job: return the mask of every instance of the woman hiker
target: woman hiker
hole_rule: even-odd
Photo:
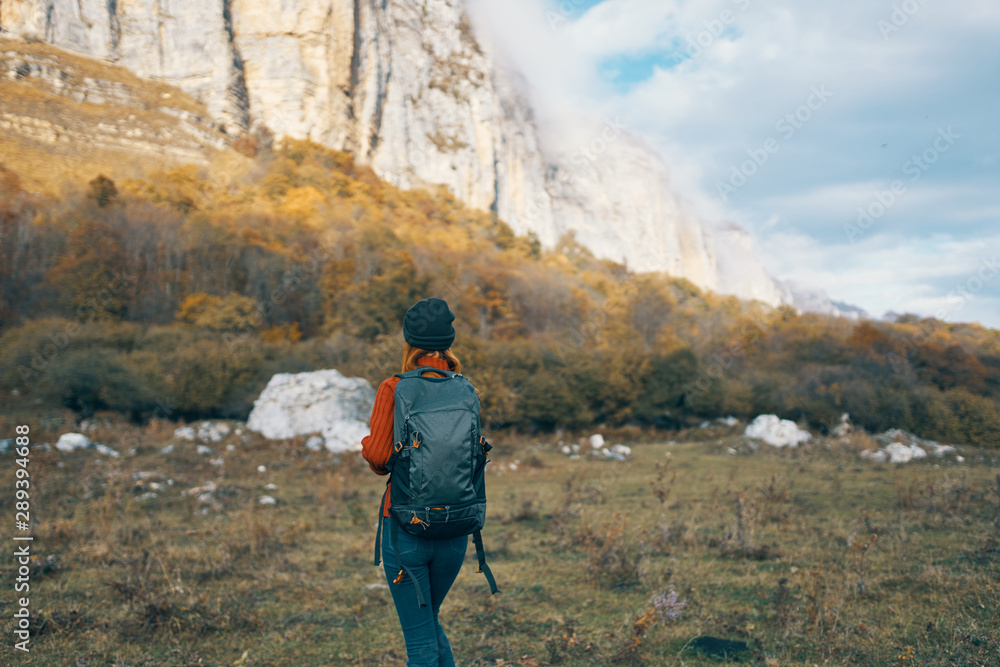
[[[395,554],[390,533],[390,493],[386,492],[382,509],[381,555],[384,571],[402,628],[408,659],[407,666],[431,666],[450,667],[455,665],[449,641],[438,619],[438,612],[463,563],[468,544],[468,535],[443,539],[429,539],[398,530]],[[429,298],[416,303],[407,312],[403,322],[404,347],[402,371],[409,372],[421,366],[461,372],[461,363],[450,349],[456,335],[452,323],[455,317],[444,300]],[[393,439],[394,393],[400,378],[393,376],[382,382],[377,391],[370,422],[370,434],[362,439],[362,454],[375,474],[388,475],[387,465],[394,450]],[[421,587],[422,599],[428,601],[428,607],[419,604],[414,585]]]

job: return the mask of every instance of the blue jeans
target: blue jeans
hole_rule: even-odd
[[[408,658],[407,667],[454,667],[455,663],[449,642],[438,620],[438,612],[463,563],[468,544],[468,535],[449,539],[433,540],[412,535],[401,529],[398,530],[397,541],[399,560],[393,550],[390,528],[393,518],[386,517],[383,521],[383,530],[381,544],[383,567],[401,624]],[[424,599],[429,606],[419,607],[413,579],[421,588]],[[399,584],[392,583],[400,571],[400,561],[408,573]]]

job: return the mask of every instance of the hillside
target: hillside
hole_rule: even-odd
[[[152,158],[164,162],[225,165],[240,163],[243,157],[231,148],[233,142],[210,119],[205,106],[174,86],[141,78],[122,67],[84,57],[41,43],[0,37],[0,161],[21,174],[27,186],[57,194],[66,180],[83,186],[78,175],[101,171],[114,177],[139,176]]]
[[[351,154],[385,180],[403,188],[447,186],[459,200],[476,209],[494,212],[518,234],[534,233],[549,250],[569,231],[596,256],[627,264],[630,268],[666,271],[708,289],[778,305],[781,294],[754,254],[746,232],[718,231],[694,214],[673,186],[670,171],[653,149],[631,134],[622,119],[561,118],[558,132],[541,134],[521,76],[501,66],[466,13],[464,0],[372,4],[353,0],[292,1],[251,0],[213,5],[187,0],[172,2],[168,11],[133,3],[108,3],[101,0],[10,0],[0,3],[0,28],[31,43],[41,42],[129,70],[142,78],[177,86],[204,107],[209,120],[233,140],[266,129],[278,138],[305,139]],[[64,125],[41,112],[31,116]]]
[[[544,250],[535,238],[517,235],[494,215],[467,208],[446,191],[399,190],[345,154],[302,141],[266,147],[240,172],[215,173],[190,165],[117,181],[95,174],[87,186],[55,198],[31,194],[11,169],[0,171],[0,296],[0,383],[9,415],[72,409],[80,416],[113,409],[139,421],[155,416],[177,419],[216,416],[245,418],[251,402],[274,372],[331,367],[378,382],[398,367],[400,318],[411,303],[432,293],[446,298],[458,315],[456,349],[484,394],[484,409],[492,426],[543,430],[629,424],[680,429],[708,417],[775,413],[827,431],[848,411],[856,424],[874,432],[899,427],[942,442],[1000,446],[1000,331],[903,315],[894,323],[856,322],[719,296],[662,273],[630,273],[620,264],[598,259],[567,235],[553,252]]]

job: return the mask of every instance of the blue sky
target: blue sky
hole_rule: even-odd
[[[599,119],[618,117],[656,148],[670,164],[677,189],[708,220],[733,220],[752,232],[760,257],[773,275],[809,288],[825,289],[832,298],[861,306],[877,317],[889,310],[939,316],[948,321],[977,321],[1000,329],[1000,268],[991,269],[1000,257],[1000,4],[994,0],[850,0],[836,3],[796,0],[504,0],[471,0],[473,10],[493,34],[497,46],[525,75],[542,118],[583,110]]]

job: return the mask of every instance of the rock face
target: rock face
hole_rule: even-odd
[[[547,150],[551,163],[548,178],[551,206],[551,213],[543,206],[528,210],[520,225],[514,224],[516,231],[535,230],[543,244],[553,245],[564,232],[573,231],[577,240],[600,257],[615,260],[639,271],[664,271],[690,280],[701,287],[718,290],[718,280],[715,250],[700,221],[678,201],[671,188],[667,167],[652,149],[627,133],[617,118],[600,125],[578,119],[569,119],[561,127],[547,130]]]
[[[246,125],[248,116],[246,97],[241,78],[241,65],[232,45],[230,0],[214,3],[199,2],[195,0],[130,0],[123,2],[111,0],[5,0],[0,5],[0,23],[6,31],[123,65],[142,77],[161,79],[178,86],[206,104],[212,116],[235,126]]]
[[[830,315],[858,321],[871,318],[867,312],[857,306],[832,300],[825,290],[805,288],[793,282],[787,281],[774,281],[781,296],[782,302],[790,304],[800,311]]]
[[[709,246],[715,249],[716,264],[718,269],[718,292],[732,294],[749,299],[756,299],[772,305],[790,303],[790,299],[780,288],[776,281],[769,276],[754,250],[752,240],[746,230],[734,223],[720,223],[709,231]]]
[[[320,433],[324,439],[325,447],[332,452],[361,450],[361,440],[369,431],[367,423],[373,405],[375,393],[368,381],[362,378],[347,378],[334,369],[294,374],[276,374],[255,402],[247,422],[248,428],[272,439],[283,439],[301,435]]]
[[[50,156],[107,151],[133,155],[153,154],[186,162],[205,163],[208,152],[227,148],[228,140],[209,119],[205,108],[175,88],[147,81],[122,68],[99,63],[41,44],[26,44],[0,35],[0,128],[9,149],[15,144],[30,145],[41,148]],[[0,2],[0,13],[6,13],[6,2]]]
[[[519,233],[534,232],[548,248],[569,230],[598,256],[625,263],[632,269],[665,271],[688,279],[700,287],[776,303],[781,299],[773,283],[746,248],[748,239],[725,229],[715,236],[678,201],[671,188],[667,169],[657,155],[613,121],[608,125],[575,123],[573,132],[543,146],[533,115],[515,75],[502,71],[478,41],[461,0],[403,0],[379,3],[347,0],[228,0],[210,4],[195,0],[3,0],[0,4],[0,25],[7,31],[123,65],[140,75],[174,84],[205,105],[212,118],[230,135],[239,135],[260,122],[278,136],[307,138],[334,148],[350,151],[385,179],[404,188],[445,184],[468,206],[495,212]],[[718,258],[742,257],[720,274]]]

